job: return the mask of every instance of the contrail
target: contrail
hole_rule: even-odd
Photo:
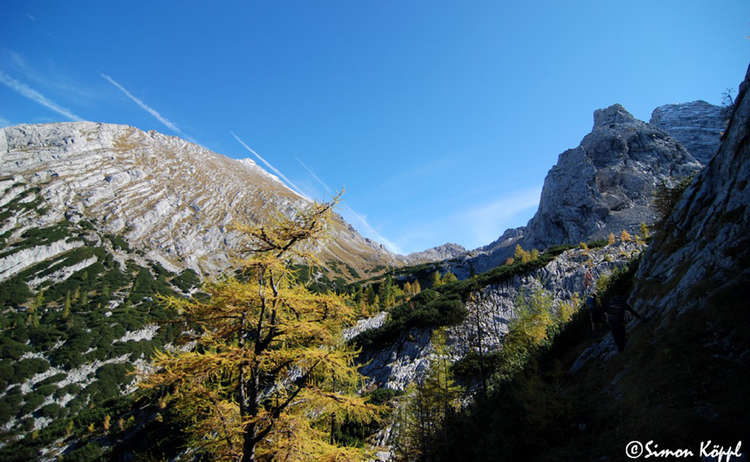
[[[67,109],[56,104],[37,91],[25,84],[14,79],[0,70],[0,82],[25,97],[37,103],[46,107],[51,110],[72,120],[78,121],[82,121],[83,119]]]
[[[157,111],[146,104],[141,100],[135,96],[110,76],[102,73],[100,76],[122,91],[130,99],[143,109],[152,115],[164,125],[173,131],[189,139],[193,140],[187,135],[175,124],[164,117]]]
[[[232,131],[229,133],[248,151],[257,157],[260,161],[281,178],[289,185],[290,185],[295,192],[304,198],[309,200],[309,198],[290,180],[280,171],[272,165],[250,147],[237,135]]]

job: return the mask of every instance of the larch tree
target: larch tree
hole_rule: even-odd
[[[435,352],[432,358],[429,369],[423,380],[410,384],[396,412],[396,440],[394,445],[396,460],[403,461],[417,461],[432,460],[441,440],[444,436],[444,424],[447,418],[460,408],[460,397],[464,390],[455,383],[449,351],[446,346],[446,335],[443,329],[434,330],[431,341]]]
[[[368,456],[368,450],[339,445],[328,431],[341,421],[368,423],[377,417],[378,408],[356,394],[362,383],[354,362],[357,352],[346,345],[341,335],[342,328],[353,319],[353,310],[337,295],[312,293],[296,282],[290,269],[291,261],[310,260],[312,254],[304,249],[323,234],[329,222],[334,202],[314,205],[291,218],[278,216],[270,225],[235,227],[249,239],[241,263],[244,278],[229,278],[203,286],[209,297],[204,300],[167,297],[165,303],[180,312],[196,334],[197,347],[190,351],[164,351],[155,355],[154,372],[144,377],[139,386],[160,393],[160,407],[171,405],[186,420],[190,446],[216,460],[227,461],[283,460],[294,461],[323,460],[360,460]]]

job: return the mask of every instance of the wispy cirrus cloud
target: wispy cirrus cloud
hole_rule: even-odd
[[[175,124],[162,115],[133,94],[109,75],[101,73],[100,76],[117,88],[140,107],[157,119],[161,123],[169,129],[193,142],[197,142],[195,140],[185,133]]]
[[[239,143],[249,152],[259,159],[262,163],[272,171],[293,189],[297,193],[304,198],[309,200],[308,196],[278,169],[269,163],[266,159],[261,156],[254,150],[249,146],[237,135],[232,131],[229,132],[235,139]]]
[[[6,74],[2,71],[0,71],[0,82],[21,95],[69,119],[76,121],[82,121],[83,119],[72,112],[68,109],[57,104],[26,84],[15,79]]]
[[[495,240],[508,228],[514,226],[513,221],[517,221],[519,214],[530,211],[539,204],[542,186],[538,185],[530,188],[512,192],[497,200],[480,205],[469,210],[462,214],[461,220],[470,223],[475,239],[479,242],[487,244]]]
[[[79,102],[86,102],[97,97],[90,89],[83,88],[79,85],[72,83],[72,79],[58,68],[53,63],[48,61],[47,65],[44,71],[40,71],[29,63],[21,54],[12,50],[7,50],[7,53],[2,53],[8,57],[8,64],[14,71],[23,75],[28,81],[55,92],[62,92],[68,95],[74,95]]]
[[[381,243],[390,251],[399,254],[403,254],[400,247],[377,231],[368,221],[366,216],[355,211],[343,201],[339,205],[339,210],[344,219],[358,228],[364,236]],[[296,158],[298,162],[316,182],[322,186],[328,195],[333,195],[333,190],[310,168],[300,159]]]

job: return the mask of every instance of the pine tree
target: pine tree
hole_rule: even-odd
[[[346,345],[341,336],[342,327],[353,320],[353,312],[339,295],[315,294],[295,282],[289,263],[291,258],[308,260],[313,257],[300,249],[300,245],[319,237],[328,225],[333,203],[315,204],[291,219],[279,216],[271,225],[256,227],[240,225],[235,227],[251,240],[245,250],[252,253],[241,262],[247,283],[231,278],[207,285],[202,289],[210,296],[206,301],[169,297],[163,299],[168,306],[184,314],[185,320],[200,327],[199,347],[192,351],[158,352],[154,360],[155,372],[145,377],[140,386],[145,389],[154,389],[191,424],[186,430],[190,437],[191,446],[217,460],[247,461],[264,460],[360,460],[368,455],[364,449],[339,446],[327,432],[332,421],[368,422],[374,420],[379,409],[354,393],[362,383],[354,363],[357,352]]]
[[[412,288],[415,295],[420,293],[422,291],[421,286],[419,280],[415,280],[413,284],[412,283]]]
[[[614,233],[609,233],[608,238],[608,245],[614,245],[616,241],[616,239]]]

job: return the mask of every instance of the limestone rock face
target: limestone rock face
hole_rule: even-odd
[[[623,229],[634,232],[641,222],[651,223],[656,219],[651,203],[655,188],[661,181],[671,185],[674,180],[693,174],[702,167],[680,144],[660,130],[634,118],[619,104],[596,112],[594,116],[595,123],[592,132],[584,138],[579,146],[561,154],[556,165],[550,170],[545,181],[538,211],[528,224],[524,240],[528,247],[542,248],[549,245],[605,238],[611,232],[618,233]]]
[[[573,249],[566,251],[542,268],[501,283],[486,286],[474,292],[466,304],[467,316],[460,324],[447,328],[447,345],[453,361],[459,360],[472,351],[490,352],[500,348],[510,322],[517,314],[516,304],[520,296],[542,289],[552,296],[555,306],[570,300],[575,293],[581,294],[585,293],[584,278],[588,267],[595,279],[622,266],[642,251],[644,245],[628,242],[589,250]],[[393,389],[403,389],[411,382],[423,378],[429,369],[434,353],[431,343],[431,329],[413,328],[403,334],[392,344],[384,348],[363,353],[361,372],[377,385]],[[386,320],[383,312],[368,320],[363,320],[350,330],[350,338],[368,329],[379,327]]]
[[[455,265],[454,272],[461,277],[467,277],[471,271],[482,272],[501,264],[512,254],[516,243],[527,249],[536,248],[541,250],[549,246],[607,238],[609,233],[619,234],[623,229],[637,234],[640,223],[652,224],[656,217],[651,205],[655,187],[663,182],[670,186],[680,179],[697,173],[702,166],[680,143],[662,130],[635,118],[621,105],[616,104],[607,108],[595,110],[593,131],[585,136],[578,147],[563,152],[545,178],[538,210],[526,227],[509,230],[494,243],[469,253],[462,263]]]
[[[447,243],[424,251],[412,253],[407,256],[406,259],[409,264],[416,264],[440,261],[455,258],[464,255],[467,251],[463,246],[453,243]]]
[[[750,183],[750,86],[750,67],[740,88],[733,113],[719,149],[706,167],[686,189],[664,226],[668,234],[646,253],[636,276],[639,282],[632,302],[644,311],[657,313],[662,317],[671,312],[681,312],[697,306],[714,292],[732,287],[746,290],[750,281]]]
[[[235,160],[180,139],[151,131],[147,133],[129,126],[83,122],[17,126],[0,129],[0,200],[3,205],[17,199],[41,201],[45,212],[42,216],[31,214],[10,214],[0,225],[11,244],[26,230],[48,226],[66,220],[74,223],[86,217],[100,231],[123,236],[134,249],[172,270],[191,268],[203,274],[214,274],[228,268],[240,237],[230,230],[233,222],[260,223],[277,211],[290,216],[309,203],[308,199],[294,192],[249,159]],[[337,216],[331,228],[331,238],[319,251],[324,260],[342,261],[359,271],[377,265],[391,265],[399,261],[395,256],[362,237]],[[27,266],[66,250],[76,243],[59,243],[0,258],[0,280],[13,275]]]
[[[721,133],[725,130],[727,121],[726,109],[700,100],[681,104],[669,104],[658,107],[652,112],[649,124],[664,131],[677,140],[701,163],[707,164],[715,154],[720,144]]]

